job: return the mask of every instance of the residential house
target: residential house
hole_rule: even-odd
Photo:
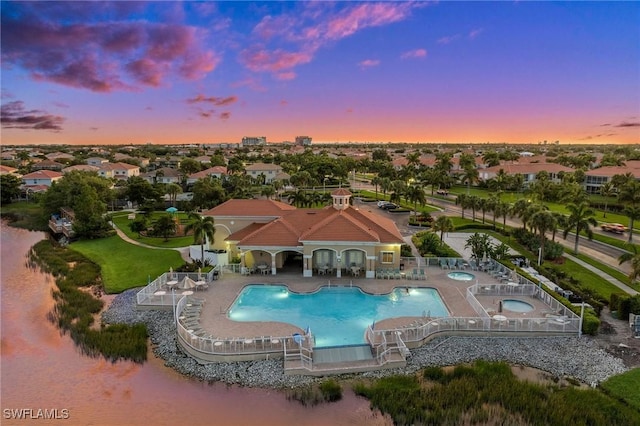
[[[72,171],[77,171],[94,172],[98,172],[99,168],[95,166],[87,164],[82,164],[80,165],[76,165],[67,167],[63,169],[62,170],[63,175]]]
[[[0,175],[10,174],[19,177],[23,176],[19,173],[17,168],[12,167],[4,165],[0,165]]]
[[[133,176],[140,176],[140,167],[126,163],[118,163],[105,163],[100,166],[98,172],[99,175],[106,178],[112,178],[125,180]]]
[[[179,184],[181,183],[181,175],[179,171],[172,168],[164,167],[159,169],[139,175],[143,178],[147,180],[150,184],[161,183],[168,184],[172,183]]]
[[[278,174],[282,173],[283,170],[281,166],[275,164],[261,163],[255,163],[249,165],[245,167],[246,174],[254,179],[258,179],[262,175],[264,175],[264,183],[267,184],[273,182]]]
[[[536,175],[541,171],[545,171],[549,174],[550,181],[557,183],[562,182],[559,176],[559,172],[572,173],[576,170],[569,167],[554,163],[532,163],[522,164],[517,163],[513,164],[503,164],[479,170],[479,179],[486,181],[496,177],[497,174],[502,170],[508,175],[515,175],[520,174],[524,177],[523,184],[527,186],[536,179]]]
[[[606,166],[586,171],[585,174],[585,189],[588,193],[595,194],[600,192],[600,189],[603,184],[610,181],[613,176],[618,175],[624,175],[628,173],[632,174],[636,180],[640,180],[640,161],[634,160],[626,161],[624,166]]]
[[[23,186],[28,187],[50,187],[52,183],[62,178],[63,174],[59,172],[50,170],[39,170],[22,176]]]
[[[230,258],[239,256],[244,269],[260,266],[275,275],[279,270],[298,271],[304,278],[316,275],[332,275],[338,277],[356,270],[367,278],[375,278],[377,269],[400,270],[400,248],[404,241],[394,221],[365,209],[358,209],[350,205],[351,193],[345,189],[338,189],[332,192],[333,205],[320,209],[298,209],[293,206],[278,201],[259,199],[233,199],[202,213],[214,218],[216,231],[215,242],[209,249],[227,249]]]
[[[40,161],[32,165],[32,169],[35,170],[48,170],[61,171],[65,166],[66,165],[49,159],[45,159],[45,160]]]
[[[109,161],[108,159],[100,157],[91,157],[86,159],[86,164],[93,166],[99,167],[106,163],[110,162]]]
[[[192,174],[187,178],[187,184],[190,185],[195,183],[199,179],[215,177],[215,178],[222,179],[222,177],[227,175],[227,168],[224,166],[215,166],[205,170]]]

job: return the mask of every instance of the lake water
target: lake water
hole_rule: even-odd
[[[56,327],[46,320],[46,316],[53,305],[51,291],[55,285],[51,277],[26,266],[26,255],[30,247],[45,235],[16,229],[0,224],[1,273],[0,290],[1,303],[0,376],[1,407],[0,420],[1,425],[56,424],[108,425],[172,424],[177,425],[389,425],[392,421],[370,411],[369,402],[346,390],[342,401],[308,408],[287,399],[278,391],[203,383],[184,377],[167,368],[150,353],[148,362],[142,365],[126,362],[112,363],[82,356],[68,336],[61,336]],[[27,413],[36,418],[39,409],[47,411],[69,420],[17,420],[9,418],[12,409]]]

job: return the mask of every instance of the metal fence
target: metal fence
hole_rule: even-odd
[[[145,306],[168,306],[175,305],[177,300],[186,295],[193,293],[193,290],[185,290],[177,288],[177,284],[187,277],[194,281],[204,281],[209,285],[213,282],[221,278],[223,273],[220,267],[217,266],[208,272],[197,273],[191,272],[166,272],[159,276],[144,287],[136,294],[136,300],[138,305]],[[168,286],[172,282],[176,286]]]

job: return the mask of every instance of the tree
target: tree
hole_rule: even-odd
[[[498,152],[492,150],[487,152],[483,155],[483,160],[487,167],[494,167],[499,165],[500,163],[500,156]]]
[[[59,213],[62,207],[72,209],[74,213],[73,228],[79,238],[99,238],[107,235],[111,228],[105,215],[107,211],[107,206],[113,194],[111,188],[112,184],[111,180],[98,176],[95,172],[73,171],[66,174],[59,180],[53,183],[41,199],[41,205],[47,215]]]
[[[605,199],[605,205],[604,210],[603,217],[606,218],[607,211],[609,198],[614,196],[616,193],[615,189],[612,183],[610,182],[605,182],[600,188],[600,195],[604,197]]]
[[[486,255],[491,255],[491,251],[492,247],[491,240],[488,234],[482,233],[473,233],[467,240],[465,244],[465,248],[470,248],[472,253],[472,257],[479,261]]]
[[[143,205],[148,200],[156,198],[156,192],[152,185],[145,179],[139,176],[133,176],[127,179],[126,189],[124,193],[126,198],[131,202],[139,205]]]
[[[159,217],[153,225],[155,235],[161,235],[164,239],[164,241],[168,241],[168,236],[176,233],[177,227],[174,217],[169,214],[167,214]]]
[[[631,266],[631,269],[628,276],[630,280],[635,281],[640,275],[640,253],[636,245],[630,244],[628,248],[632,251],[622,254],[618,259],[620,266],[624,263],[630,262]]]
[[[445,232],[448,232],[454,229],[454,225],[450,217],[444,215],[440,215],[433,223],[432,228],[434,232],[440,232],[440,240],[443,241],[443,236]]]
[[[406,195],[407,201],[414,204],[414,216],[417,216],[417,205],[419,202],[422,207],[426,201],[424,191],[420,186],[416,185],[412,185],[406,189]]]
[[[590,207],[588,202],[583,201],[578,204],[571,203],[566,206],[570,214],[567,219],[566,226],[563,236],[566,238],[571,229],[575,229],[575,240],[574,253],[578,255],[578,248],[579,244],[580,232],[584,231],[589,239],[591,240],[593,236],[593,232],[589,226],[597,226],[597,222],[595,218],[595,211]]]
[[[185,228],[185,232],[193,232],[194,238],[194,244],[200,244],[201,248],[201,265],[204,266],[204,245],[207,240],[213,243],[215,234],[215,227],[214,218],[210,216],[203,217],[197,213],[192,213],[188,216],[191,221]]]
[[[374,185],[375,189],[376,201],[378,200],[378,186],[379,186],[381,182],[381,178],[378,176],[376,176],[372,178],[370,183],[373,185]]]
[[[267,199],[271,199],[274,195],[276,191],[274,187],[271,185],[267,185],[261,188],[261,195],[265,196]]]
[[[544,249],[546,237],[545,236],[546,232],[552,230],[555,225],[556,227],[556,219],[551,212],[544,208],[540,208],[531,216],[530,221],[533,228],[538,230],[540,237],[540,258],[544,260]]]
[[[172,206],[175,206],[178,194],[182,193],[182,189],[179,184],[173,183],[171,183],[166,185],[165,190],[166,192],[169,196],[170,202]]]
[[[140,217],[134,220],[129,223],[129,228],[132,232],[136,232],[137,233],[139,238],[143,235],[140,234],[147,229],[147,220],[146,216],[142,215]]]
[[[461,178],[461,182],[466,182],[467,186],[467,194],[471,193],[470,192],[470,187],[473,183],[477,182],[479,177],[479,173],[477,169],[474,167],[468,167],[464,169],[464,172]]]
[[[461,218],[464,219],[465,211],[465,210],[468,206],[468,200],[469,196],[465,194],[459,194],[456,198],[456,205],[459,205],[461,208]]]
[[[16,176],[12,174],[2,174],[0,177],[0,184],[1,204],[9,204],[12,200],[17,198],[20,196],[20,192],[21,180]]]
[[[638,206],[640,203],[640,182],[637,181],[629,176],[625,175],[627,178],[626,182],[620,188],[618,197],[619,201],[627,205],[624,211],[629,218],[629,235],[628,242],[631,243],[633,236],[633,225],[635,220],[639,218],[638,210]]]

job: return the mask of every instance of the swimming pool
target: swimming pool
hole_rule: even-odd
[[[512,299],[506,299],[502,300],[502,309],[514,312],[523,313],[532,311],[534,308],[534,306],[526,302],[518,300]]]
[[[365,294],[359,288],[343,287],[322,287],[319,291],[309,294],[301,294],[289,292],[287,286],[259,285],[251,285],[244,288],[231,307],[228,314],[229,318],[236,321],[275,321],[293,324],[303,329],[309,327],[315,338],[315,346],[322,347],[358,344],[365,343],[364,334],[367,327],[376,321],[392,317],[407,316],[423,316],[442,317],[450,315],[436,289],[430,288],[396,288],[390,294],[378,295]]]
[[[448,277],[454,280],[463,281],[470,281],[474,279],[475,279],[475,275],[470,273],[464,272],[451,272],[447,274]]]

